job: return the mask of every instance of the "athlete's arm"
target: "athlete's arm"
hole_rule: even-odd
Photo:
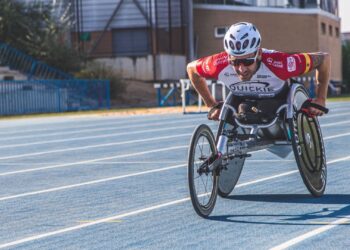
[[[311,70],[316,69],[316,80],[318,84],[317,96],[316,97],[315,102],[324,106],[326,101],[330,74],[330,56],[328,53],[318,52],[316,53],[308,53],[310,56],[312,63],[312,65]]]
[[[200,76],[197,70],[197,60],[192,62],[187,65],[187,72],[193,86],[203,99],[206,105],[210,108],[216,105],[217,103],[213,96],[211,94],[207,85],[206,80],[204,77]]]

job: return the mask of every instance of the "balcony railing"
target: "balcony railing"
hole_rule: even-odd
[[[233,5],[242,6],[263,7],[268,7],[291,8],[318,8],[335,15],[338,16],[338,0],[194,0],[194,3],[203,4],[216,4]]]

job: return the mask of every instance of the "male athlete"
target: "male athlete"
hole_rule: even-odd
[[[208,118],[212,120],[219,120],[220,109],[218,103],[211,94],[205,80],[207,78],[220,80],[232,91],[238,93],[254,93],[263,96],[267,96],[271,93],[277,94],[276,97],[285,95],[290,83],[286,80],[290,78],[302,75],[316,69],[316,80],[318,85],[316,97],[311,101],[324,107],[327,95],[330,67],[330,56],[324,52],[290,54],[261,48],[261,37],[259,32],[253,24],[245,22],[241,22],[231,26],[225,35],[224,40],[224,50],[226,51],[196,60],[188,64],[187,71],[190,79],[195,89],[202,97],[206,105],[214,111],[209,113]],[[309,113],[313,116],[319,116],[324,113],[320,110],[309,106]]]

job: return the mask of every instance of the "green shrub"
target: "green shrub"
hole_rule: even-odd
[[[346,90],[349,94],[350,90],[350,42],[347,42],[342,45],[342,63],[343,79],[343,83],[346,87]]]
[[[72,13],[72,5],[68,5],[64,11],[57,16],[50,5],[43,2],[35,1],[27,3],[13,0],[0,0],[0,39],[14,47],[32,56],[36,59],[44,62],[51,66],[58,68],[69,73],[75,72],[80,70],[83,59],[75,49],[69,46],[68,35],[71,29],[74,25],[74,17]]]
[[[126,91],[126,84],[123,80],[121,76],[115,72],[112,68],[104,64],[95,62],[90,62],[79,72],[75,74],[75,77],[83,79],[103,79],[110,80],[110,85],[111,99],[114,99],[122,97],[122,96]]]
[[[36,57],[40,60],[44,61],[49,65],[53,67],[58,68],[68,73],[77,72],[81,70],[84,58],[83,57],[83,56],[78,53],[78,51],[73,48],[71,48],[64,44],[60,43],[56,41],[52,41],[51,43],[46,43],[51,45],[45,49],[45,54],[40,57]]]

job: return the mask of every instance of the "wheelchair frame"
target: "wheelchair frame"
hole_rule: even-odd
[[[298,116],[303,105],[308,99],[308,94],[303,85],[294,82],[290,87],[286,103],[281,105],[276,112],[276,117],[270,122],[266,124],[243,124],[236,118],[237,113],[235,108],[230,104],[235,95],[231,91],[224,103],[219,117],[220,123],[216,139],[216,141],[212,140],[213,135],[209,127],[203,124],[198,127],[192,137],[191,144],[189,151],[189,179],[190,191],[192,203],[197,213],[203,217],[207,217],[211,212],[215,204],[217,193],[222,197],[228,196],[234,188],[238,180],[243,167],[245,158],[250,156],[248,153],[259,150],[266,149],[280,157],[286,157],[292,150],[293,152],[301,175],[305,185],[313,196],[321,196],[325,190],[326,180],[326,162],[323,141],[318,122],[316,118],[305,118],[306,116],[302,114],[302,122],[309,122],[307,134],[311,138],[309,142],[300,142],[298,136],[300,132],[296,126]],[[209,142],[211,148],[215,148],[211,155],[201,164],[197,170],[197,174],[208,176],[211,172],[212,176],[213,188],[210,200],[210,206],[206,207],[200,205],[193,182],[193,157],[196,144],[200,135],[204,131]],[[261,129],[270,129],[277,125],[283,132],[285,140],[264,138],[257,135]],[[236,158],[235,167],[238,171],[229,173],[236,176],[225,176],[226,180],[224,185],[230,185],[225,189],[220,188],[220,180],[222,172],[228,169],[227,166]],[[239,135],[243,139],[239,139],[237,134],[231,135],[230,131],[236,131],[240,128],[245,131],[249,129],[249,132]],[[228,123],[227,119],[232,110],[234,120],[233,125]],[[234,129],[226,129],[227,125],[233,126]],[[301,158],[303,157],[309,157],[309,162]],[[309,150],[308,147],[313,145],[315,149]],[[281,120],[281,112],[284,111],[284,116]],[[314,123],[312,128],[310,122]],[[230,181],[232,177],[235,181]],[[316,160],[312,161],[311,158]]]

